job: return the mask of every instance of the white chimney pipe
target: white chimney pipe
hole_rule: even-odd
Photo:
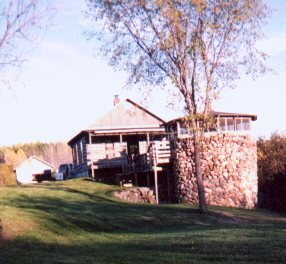
[[[113,100],[114,106],[115,106],[120,103],[119,95],[114,95],[114,102]]]

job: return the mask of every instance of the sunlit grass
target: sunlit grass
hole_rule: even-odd
[[[223,263],[228,262],[249,263],[286,262],[286,216],[262,211],[212,207],[209,215],[201,215],[195,206],[181,205],[160,205],[132,204],[114,199],[111,194],[117,187],[95,183],[87,179],[78,179],[69,181],[46,184],[27,186],[4,187],[0,188],[0,218],[1,222],[0,263],[102,263],[203,263],[214,262]]]

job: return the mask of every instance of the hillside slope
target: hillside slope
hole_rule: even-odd
[[[262,211],[211,207],[210,215],[200,215],[196,207],[185,205],[162,205],[132,204],[114,199],[111,194],[117,187],[95,183],[86,178],[68,181],[37,185],[6,187],[0,188],[0,263],[19,263],[24,264],[39,263],[43,264],[60,263],[204,263],[213,262],[266,263],[270,262],[281,263],[286,263],[286,216]]]

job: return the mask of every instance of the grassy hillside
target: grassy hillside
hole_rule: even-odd
[[[286,263],[286,216],[260,211],[212,207],[210,215],[200,215],[195,207],[184,205],[141,205],[122,202],[112,198],[111,193],[116,187],[95,183],[86,179],[78,179],[65,182],[27,186],[5,187],[0,188],[0,263],[30,263],[50,264],[55,263],[206,263],[213,261],[220,263],[234,262],[243,263]]]

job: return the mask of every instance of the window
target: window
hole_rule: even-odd
[[[74,146],[74,160],[76,165],[80,164],[79,163],[79,161],[78,156],[79,158],[78,153],[78,147],[76,143]]]
[[[250,130],[250,119],[248,118],[236,118],[236,130]]]
[[[234,131],[234,119],[232,118],[226,118],[227,128],[228,131]]]
[[[225,118],[219,118],[219,126],[220,130],[225,131],[226,129],[225,120],[226,122]]]
[[[234,131],[235,129],[234,123],[234,119],[231,117],[232,118],[227,118],[221,117],[223,118],[219,118],[219,129],[222,131]]]
[[[242,130],[242,125],[241,118],[237,118],[236,121],[236,130]]]
[[[83,163],[84,161],[84,155],[83,150],[84,146],[83,146],[84,144],[83,139],[81,139],[78,147],[79,147],[78,153],[79,157],[78,156],[79,162],[79,163]]]
[[[250,119],[248,118],[243,118],[242,121],[242,129],[245,130],[250,130]]]

